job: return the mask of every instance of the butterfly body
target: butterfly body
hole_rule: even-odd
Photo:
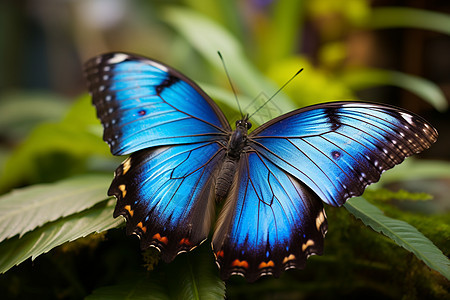
[[[251,124],[246,116],[238,121],[233,132],[223,113],[214,101],[193,82],[181,73],[159,62],[127,53],[109,53],[94,58],[86,63],[85,72],[97,114],[104,127],[104,138],[115,155],[131,154],[117,169],[108,193],[118,198],[113,217],[124,216],[127,221],[127,233],[140,236],[142,248],[155,247],[160,250],[162,259],[169,263],[179,253],[192,250],[206,239],[214,224],[214,232],[211,243],[223,280],[234,274],[244,275],[249,282],[270,273],[277,277],[286,269],[304,267],[309,256],[323,253],[323,242],[328,226],[322,202],[338,207],[351,197],[361,195],[367,185],[378,181],[383,172],[402,162],[406,157],[428,148],[437,138],[437,132],[428,122],[416,115],[396,107],[364,102],[339,102],[325,103],[296,110],[273,119],[248,134]],[[216,221],[215,204],[217,200],[223,201],[223,206]]]
[[[225,158],[218,175],[215,188],[215,193],[217,200],[221,200],[225,198],[230,188],[237,169],[239,160],[243,151],[247,144],[247,131],[251,128],[251,124],[246,117],[236,122],[236,128],[231,134],[227,145],[227,149]]]

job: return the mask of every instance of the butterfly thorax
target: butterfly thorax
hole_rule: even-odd
[[[233,181],[241,154],[243,150],[247,144],[247,131],[251,128],[251,124],[246,117],[236,122],[236,130],[233,131],[228,142],[226,156],[218,175],[215,188],[215,192],[218,201],[226,197]]]

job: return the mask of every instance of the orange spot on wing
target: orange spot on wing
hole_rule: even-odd
[[[179,243],[181,245],[185,245],[190,246],[192,245],[189,239],[187,238],[182,238]]]
[[[142,228],[140,229],[144,232],[142,233],[146,233],[146,226],[143,226],[143,223],[141,222],[140,221],[137,225],[137,227]]]
[[[222,257],[223,259],[224,255],[224,254],[223,250],[220,250],[215,253],[216,257]]]
[[[124,208],[128,211],[131,217],[133,217],[134,211],[132,210],[130,205],[126,205]]]
[[[271,260],[266,263],[267,262],[261,262],[259,266],[259,270],[260,269],[271,267],[274,267],[275,265],[273,261]]]
[[[158,233],[156,234],[152,237],[152,238],[157,240],[162,243],[167,245],[168,242],[168,238],[166,237],[160,237],[162,236]]]
[[[121,192],[122,192],[122,196],[123,198],[125,197],[127,192],[126,189],[126,185],[122,184],[123,185],[119,185],[118,187]]]
[[[288,262],[296,259],[295,255],[291,254],[290,255],[284,258],[283,263],[284,264],[286,264]]]
[[[240,267],[246,269],[248,269],[249,265],[247,261],[243,260],[244,261],[241,261],[237,259],[235,259],[232,263],[231,265],[234,267]]]
[[[302,251],[304,251],[309,247],[314,245],[315,244],[313,240],[309,239],[307,242],[302,245]]]

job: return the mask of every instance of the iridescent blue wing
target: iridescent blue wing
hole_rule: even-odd
[[[309,255],[322,254],[323,250],[323,242],[327,227],[326,218],[320,198],[303,183],[281,169],[259,153],[254,150],[241,155],[239,163],[239,171],[236,175],[233,187],[227,198],[216,225],[212,245],[220,271],[222,279],[227,279],[230,275],[237,274],[245,276],[248,281],[253,281],[263,275],[272,274],[277,277],[285,270],[291,268],[303,268]]]
[[[178,253],[191,250],[207,238],[214,215],[213,186],[218,164],[223,160],[225,150],[221,144],[216,142],[185,144],[173,146],[163,146],[142,150],[132,154],[116,171],[114,179],[107,194],[116,196],[117,204],[114,213],[114,218],[122,214],[127,220],[127,234],[135,233],[140,237],[142,250],[151,246],[160,250],[162,259],[167,262],[173,260]]]
[[[86,63],[85,70],[89,88],[98,116],[104,126],[104,140],[109,144],[113,155],[133,154],[117,169],[108,194],[116,196],[117,200],[114,217],[122,215],[127,219],[127,232],[137,234],[141,239],[142,248],[153,246],[160,250],[165,261],[170,261],[180,252],[191,250],[207,237],[214,214],[212,188],[217,168],[222,162],[230,126],[219,108],[197,85],[180,73],[161,63],[145,58],[123,53],[112,53],[95,57]]]
[[[361,195],[367,185],[378,181],[382,172],[402,162],[406,157],[430,147],[437,140],[437,131],[426,121],[417,115],[395,107],[370,103],[354,102],[332,102],[299,109],[269,121],[250,134],[249,146],[285,171],[304,183],[329,205],[340,206],[351,197]]]
[[[104,139],[110,146],[112,153],[116,155],[122,155],[132,153],[142,149],[156,146],[180,144],[215,140],[227,134],[230,130],[230,126],[218,106],[193,82],[177,71],[159,62],[142,57],[124,53],[110,53],[95,57],[87,62],[85,66],[85,73],[92,98],[97,111],[97,115],[104,127]]]

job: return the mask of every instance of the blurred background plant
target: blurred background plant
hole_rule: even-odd
[[[433,242],[448,256],[450,247],[449,212],[450,151],[449,140],[450,116],[447,109],[450,92],[450,4],[446,1],[342,0],[272,1],[268,0],[218,1],[197,0],[147,1],[102,0],[64,1],[51,0],[29,1],[1,1],[0,9],[0,192],[5,193],[14,188],[58,181],[77,175],[96,174],[107,181],[98,188],[97,200],[73,209],[74,218],[89,208],[112,207],[105,194],[111,174],[122,158],[114,158],[101,138],[102,130],[87,95],[81,72],[83,62],[97,54],[109,51],[133,52],[160,60],[178,69],[201,85],[224,110],[232,124],[239,116],[217,51],[221,51],[243,107],[250,112],[255,110],[300,68],[306,69],[256,117],[257,124],[295,108],[326,101],[358,99],[392,104],[406,108],[427,118],[439,130],[439,140],[431,149],[384,174],[381,182],[363,195],[390,216],[413,225]],[[355,297],[442,299],[450,296],[448,280],[387,238],[375,233],[351,216],[346,210],[327,207],[330,227],[327,237],[324,257],[311,258],[305,271],[288,271],[280,280],[266,278],[250,286],[238,277],[227,282],[226,295],[230,298],[278,298],[293,299]],[[174,296],[177,292],[169,291],[175,280],[166,274],[185,266],[187,258],[178,258],[173,264],[160,266],[156,276],[145,274],[137,243],[120,230],[110,230],[106,235],[92,235],[52,250],[53,255],[43,255],[33,262],[28,260],[0,276],[0,287],[7,297],[78,298],[91,294],[92,299],[106,295],[119,297],[131,289],[137,290],[135,295]],[[24,201],[15,218],[11,216],[12,208],[0,203],[0,220],[18,220],[22,223],[32,223],[30,229],[4,234],[0,241],[0,262],[3,272],[30,256],[37,256],[74,237],[51,242],[49,248],[20,259],[2,255],[20,245],[19,234],[25,238],[41,225],[54,226],[72,221],[65,205],[55,212],[46,207],[40,222],[34,220],[28,202]],[[215,288],[215,296],[220,298],[226,291],[217,279],[211,255],[204,244],[196,255],[205,257],[209,270],[195,269],[213,278],[201,279],[196,283]],[[64,193],[60,190],[44,190],[42,198],[48,193]],[[105,229],[118,226],[118,222],[103,224]],[[20,214],[24,210],[31,214],[30,220]],[[195,256],[188,264],[196,264],[199,258]],[[99,229],[89,231],[85,228],[81,237]],[[35,190],[23,197],[31,199]],[[448,270],[448,262],[441,268]]]

